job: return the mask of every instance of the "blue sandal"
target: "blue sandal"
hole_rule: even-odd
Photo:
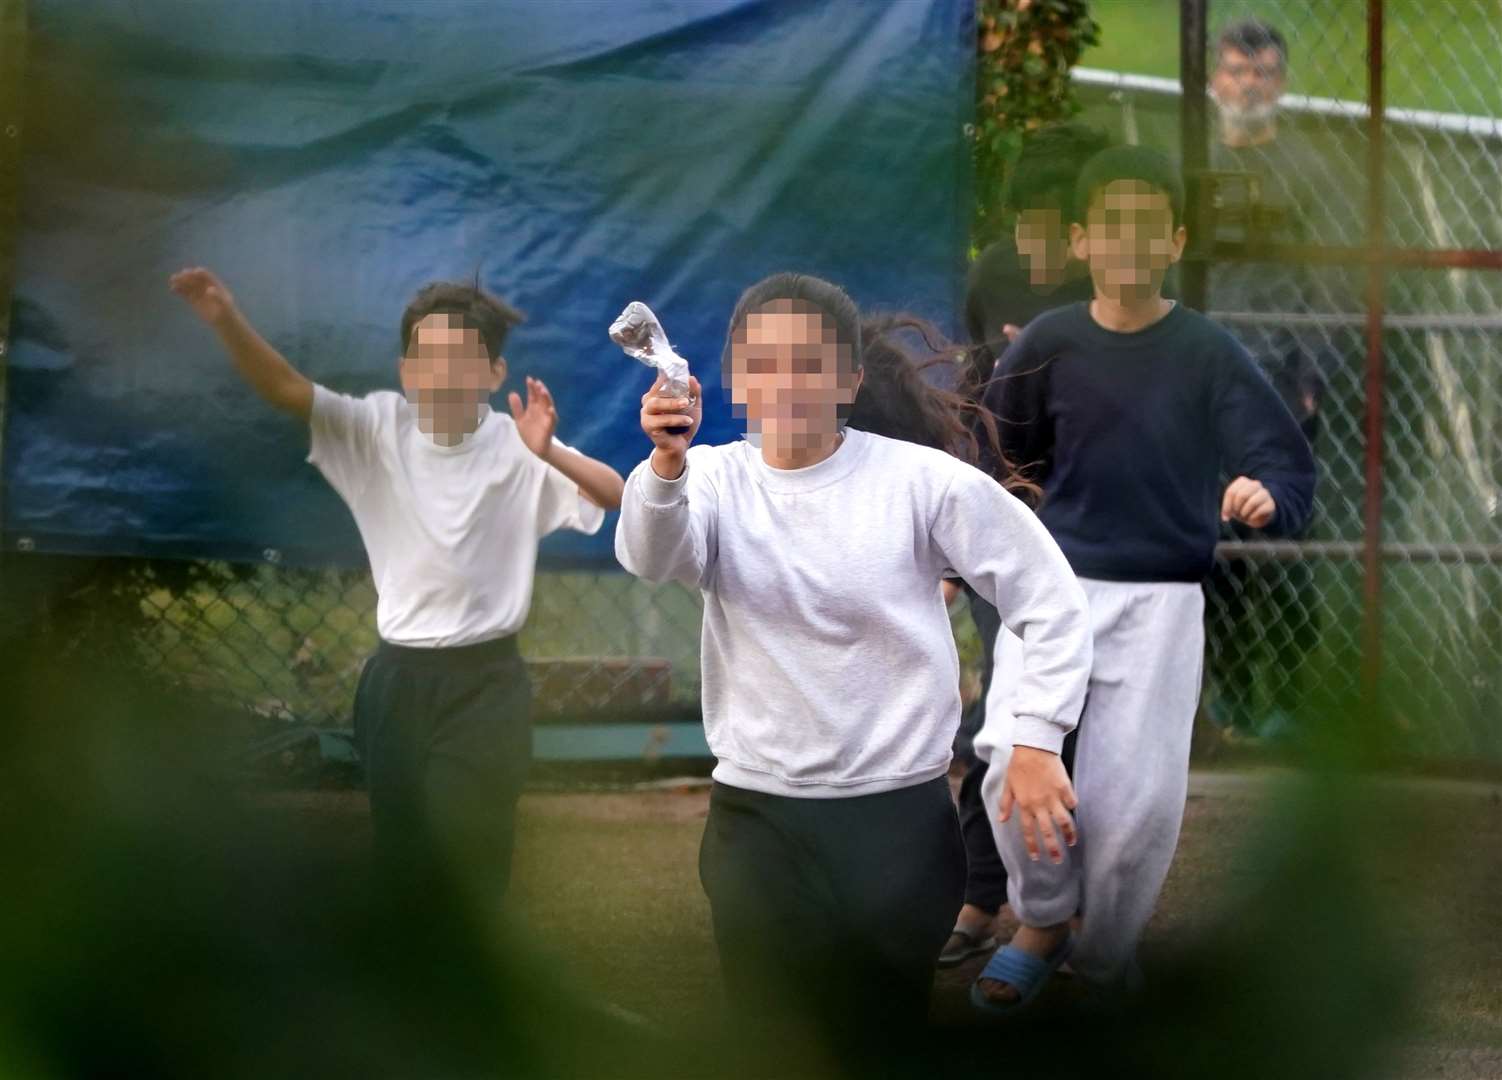
[[[1011,1015],[1021,1011],[1036,998],[1051,976],[1068,958],[1074,946],[1074,937],[1070,933],[1048,957],[1042,958],[1009,944],[995,953],[970,988],[970,1002],[979,1011],[998,1016]],[[1015,1002],[1000,1004],[992,1001],[985,996],[979,985],[980,979],[991,979],[1006,983],[1019,991],[1019,998]]]

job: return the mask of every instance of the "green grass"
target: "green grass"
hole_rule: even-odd
[[[1388,105],[1502,117],[1502,78],[1498,78],[1496,57],[1502,52],[1502,0],[1450,0],[1446,5],[1420,0],[1388,0],[1385,63]],[[1289,87],[1291,93],[1365,100],[1365,4],[1358,0],[1215,0],[1211,4],[1211,40],[1222,25],[1238,17],[1259,17],[1280,29],[1288,40],[1291,55]],[[1101,43],[1084,54],[1081,66],[1177,79],[1179,71],[1179,0],[1093,0],[1092,13],[1101,26]]]

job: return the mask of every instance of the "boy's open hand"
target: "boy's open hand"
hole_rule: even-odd
[[[1239,476],[1229,484],[1224,494],[1221,512],[1222,521],[1237,521],[1254,528],[1262,528],[1271,521],[1276,511],[1276,504],[1271,494],[1260,481],[1244,476]]]
[[[198,316],[212,327],[234,312],[234,299],[225,285],[209,270],[199,267],[183,269],[168,279],[171,290],[188,302]]]
[[[1052,862],[1061,864],[1063,857],[1057,834],[1061,832],[1068,846],[1074,847],[1077,837],[1071,811],[1079,804],[1059,754],[1025,746],[1015,746],[1004,780],[999,819],[1003,824],[1009,821],[1014,809],[1020,814],[1019,822],[1028,855],[1031,860],[1038,861],[1040,848],[1046,849]]]
[[[652,388],[642,398],[641,427],[654,444],[653,469],[665,479],[676,479],[682,472],[684,456],[702,420],[702,391],[698,379],[690,375],[689,394],[694,404],[689,405],[688,399],[664,397],[658,393],[666,379],[660,371]],[[687,428],[684,432],[675,434],[670,429]]]
[[[551,394],[543,382],[530,376],[525,379],[527,394],[525,408],[519,394],[513,390],[508,396],[508,403],[524,445],[538,457],[546,460],[558,422],[558,414]]]

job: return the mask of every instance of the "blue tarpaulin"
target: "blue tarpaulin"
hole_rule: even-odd
[[[469,0],[37,0],[30,7],[22,190],[4,436],[3,542],[49,552],[253,559],[272,549],[289,562],[362,562],[351,517],[305,458],[307,432],[263,403],[237,378],[212,335],[166,288],[167,275],[186,264],[216,269],[253,323],[310,378],[349,393],[396,387],[399,312],[422,283],[475,276],[530,315],[508,344],[512,388],[524,373],[544,378],[559,400],[561,438],[626,473],[648,450],[637,423],[640,395],[653,376],[607,340],[606,327],[629,299],[647,300],[707,388],[703,441],[740,435],[718,386],[726,318],[740,289],[772,270],[801,269],[841,281],[864,306],[910,308],[952,327],[962,284],[969,195],[965,126],[972,113],[973,0],[910,0],[888,4],[667,0],[480,3]],[[555,536],[544,549],[553,562],[611,563],[612,516],[598,537]]]

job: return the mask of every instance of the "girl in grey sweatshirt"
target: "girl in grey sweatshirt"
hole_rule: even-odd
[[[1072,839],[1072,792],[1056,752],[1081,710],[1092,655],[1084,596],[1060,551],[1028,508],[991,477],[944,451],[845,427],[864,377],[859,311],[844,291],[815,277],[780,273],[748,289],[732,315],[722,366],[732,405],[749,425],[746,441],[689,449],[703,409],[696,379],[686,400],[644,394],[641,423],[655,450],[628,478],[615,547],[623,567],[648,581],[691,584],[703,593],[703,708],[707,738],[718,762],[699,868],[712,908],[724,976],[738,1018],[811,1017],[844,1048],[884,1046],[923,1024],[933,967],[960,905],[965,861],[946,778],[960,708],[958,659],[939,582],[948,576],[966,579],[1026,643],[1028,662],[1018,686],[1012,785],[1020,813],[1051,853]]]

